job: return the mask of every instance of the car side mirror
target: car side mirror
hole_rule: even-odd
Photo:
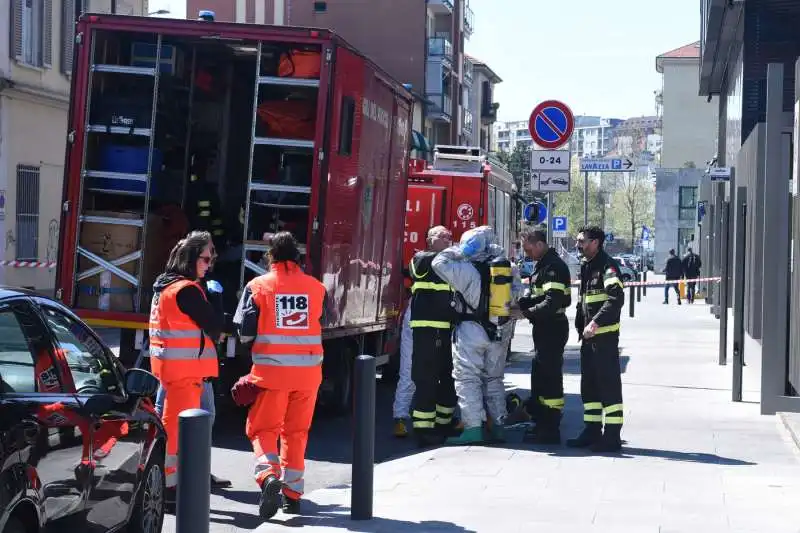
[[[140,397],[148,397],[156,395],[159,385],[159,380],[150,372],[137,368],[133,368],[126,371],[125,376],[125,390],[128,395]]]

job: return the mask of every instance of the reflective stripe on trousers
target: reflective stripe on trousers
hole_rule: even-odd
[[[589,423],[600,423],[605,422],[605,424],[619,425],[623,424],[624,419],[623,414],[624,405],[622,403],[603,407],[602,402],[590,402],[584,404],[584,422]]]
[[[166,479],[165,484],[167,488],[173,488],[177,486],[177,472],[178,460],[177,455],[167,454],[165,461],[165,477]]]
[[[281,468],[278,455],[270,453],[261,456],[257,458],[254,473],[255,481],[261,486],[265,479],[269,476],[274,476],[279,479],[281,478]]]

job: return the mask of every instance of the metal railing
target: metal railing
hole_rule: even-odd
[[[474,74],[474,64],[468,58],[464,58],[463,65],[463,79],[465,83],[471,84],[473,80]]]
[[[470,110],[464,108],[463,113],[463,121],[462,128],[464,132],[468,133],[472,133],[473,131],[474,120],[473,115]]]
[[[469,6],[465,6],[464,15],[464,30],[468,35],[472,35],[474,28],[474,13]]]

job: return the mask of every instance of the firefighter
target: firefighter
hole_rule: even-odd
[[[448,439],[447,443],[458,445],[484,442],[483,426],[485,420],[490,429],[490,439],[497,441],[505,441],[503,424],[506,416],[505,392],[503,380],[507,346],[503,341],[503,329],[512,324],[509,320],[512,291],[511,266],[502,248],[495,243],[495,234],[491,227],[483,226],[463,233],[459,246],[453,246],[439,253],[432,262],[432,269],[454,292],[453,301],[457,324],[453,332],[454,376],[463,430],[459,436]]]
[[[417,253],[412,259],[409,266],[412,281],[409,325],[412,333],[413,350],[412,355],[411,374],[415,389],[413,394],[412,411],[413,430],[421,447],[442,443],[453,427],[453,416],[457,400],[453,376],[453,362],[451,344],[452,311],[450,286],[435,273],[431,266],[436,254],[452,245],[452,233],[443,226],[435,226],[428,231],[426,240],[428,249]]]
[[[596,452],[612,452],[621,449],[621,431],[623,420],[623,408],[619,350],[619,339],[621,312],[624,302],[624,292],[619,265],[603,249],[605,234],[598,226],[587,226],[580,231],[577,238],[577,245],[583,257],[581,264],[579,297],[575,325],[581,340],[581,395],[584,408],[584,428],[578,437],[567,441],[569,447],[589,447]]]
[[[523,230],[520,241],[525,254],[537,263],[530,279],[530,296],[519,300],[520,313],[530,321],[533,327],[533,341],[536,354],[531,366],[531,396],[521,409],[537,423],[534,431],[526,434],[524,439],[539,444],[560,444],[560,424],[564,403],[563,380],[563,354],[569,335],[569,323],[565,312],[571,303],[570,276],[569,268],[552,247],[548,247],[546,234],[540,230]]]
[[[326,291],[322,283],[303,272],[299,264],[300,253],[295,239],[290,232],[281,232],[272,237],[269,250],[270,272],[250,281],[243,292],[234,319],[243,343],[253,342],[251,351],[253,364],[250,372],[233,387],[234,400],[241,405],[250,405],[245,430],[256,457],[255,480],[261,489],[258,514],[265,520],[273,517],[282,505],[284,512],[293,514],[299,511],[300,499],[304,490],[304,456],[318,391],[322,380],[323,348],[321,338],[321,328]],[[279,457],[277,440],[281,440]]]
[[[165,465],[167,500],[174,498],[177,481],[178,415],[184,410],[200,407],[205,382],[218,376],[218,363],[215,344],[221,333],[222,323],[198,281],[204,277],[214,259],[214,248],[211,235],[207,232],[193,231],[176,244],[171,252],[164,272],[155,280],[150,319],[150,356],[152,371],[160,381],[165,393],[162,420],[167,432],[167,456]]]
[[[227,237],[219,197],[215,192],[214,187],[206,181],[207,165],[196,155],[187,189],[186,211],[189,219],[190,227],[211,233],[214,244],[219,249],[224,249],[227,243]]]

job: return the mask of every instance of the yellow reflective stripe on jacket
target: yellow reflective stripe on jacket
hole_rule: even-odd
[[[416,269],[414,265],[414,261],[413,258],[410,262],[409,267],[410,272],[413,278],[419,278],[421,279],[427,276],[427,272],[420,276],[417,274]]]
[[[418,290],[446,291],[450,291],[451,290],[449,285],[445,283],[423,282],[414,282],[411,287],[412,293]]]
[[[422,328],[424,327],[440,329],[448,329],[452,326],[449,322],[441,321],[419,320],[411,320],[408,325],[412,328]]]
[[[570,290],[565,284],[557,282],[548,282],[543,284],[542,289],[545,293],[550,290],[560,290],[566,293]]]
[[[620,323],[616,323],[611,325],[598,327],[595,332],[595,335],[598,335],[606,333],[616,332],[620,330]]]
[[[598,294],[588,294],[584,295],[584,302],[587,304],[603,302],[608,300],[608,295],[604,293]]]
[[[604,280],[604,287],[607,288],[610,286],[614,285],[618,285],[622,288],[624,288],[624,284],[620,281],[618,277],[614,276],[608,278]]]

